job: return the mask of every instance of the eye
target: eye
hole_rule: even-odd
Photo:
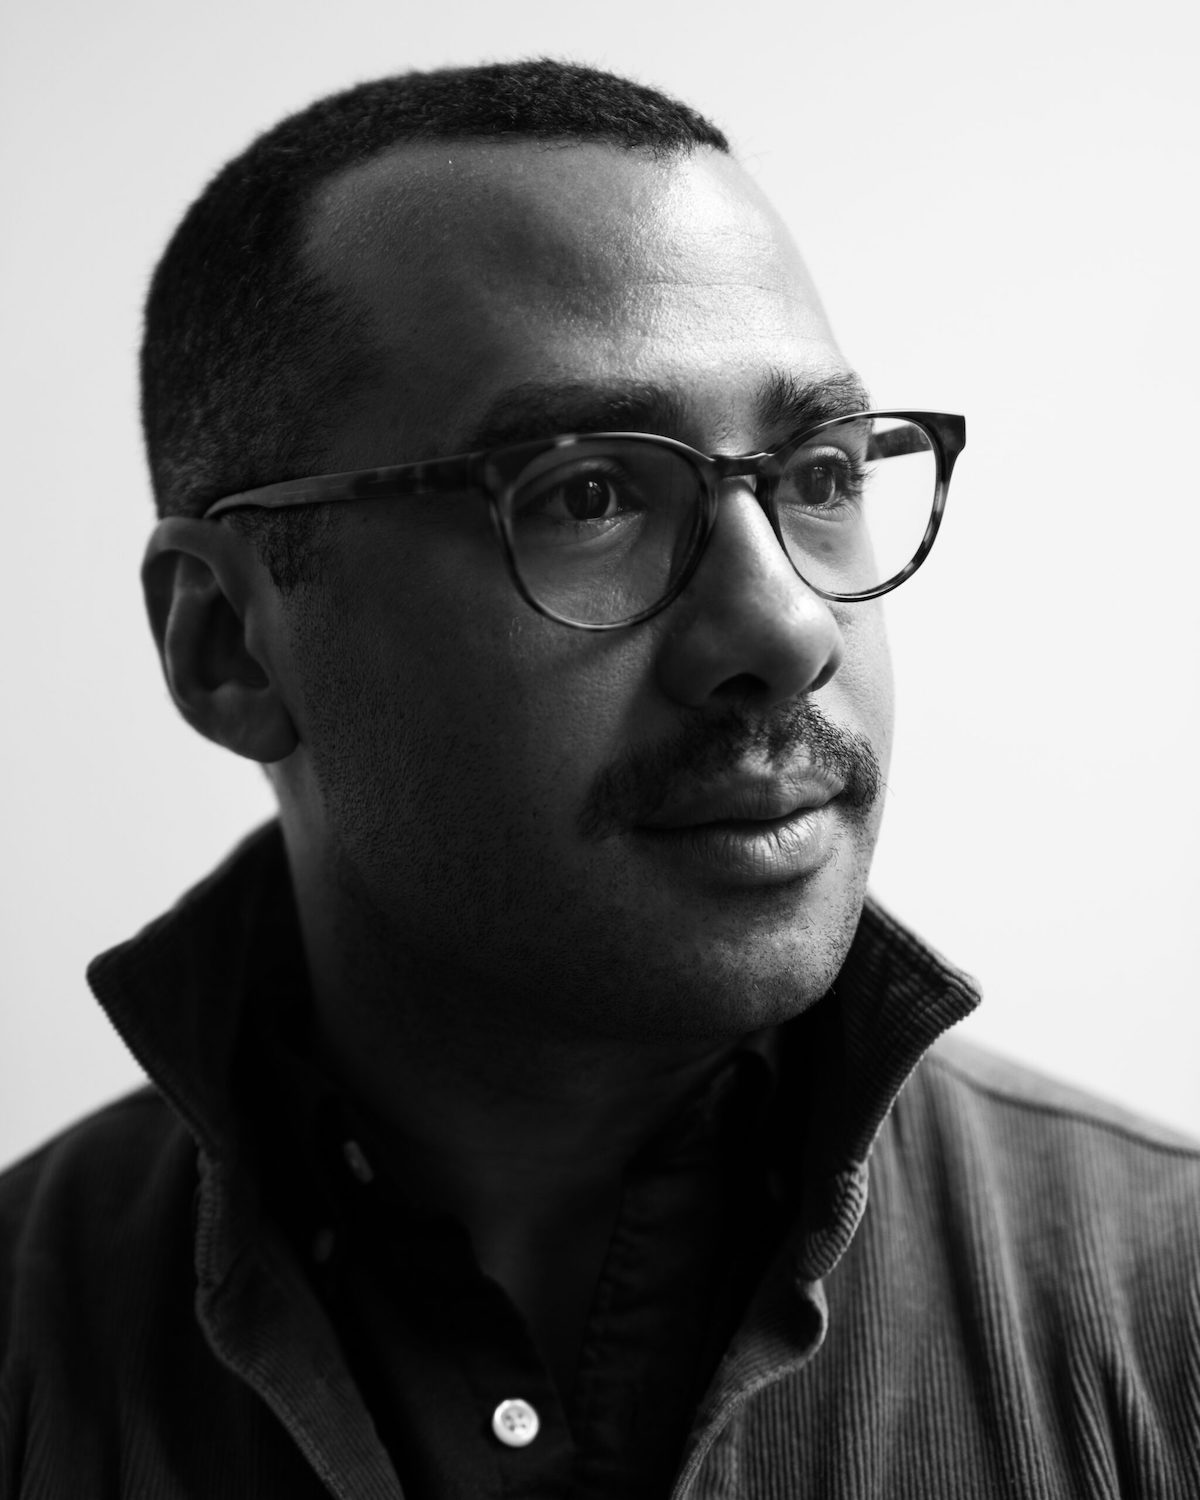
[[[795,483],[798,498],[808,505],[818,508],[826,507],[836,502],[839,496],[841,476],[833,466],[827,463],[809,465],[797,473]]]
[[[558,508],[569,519],[576,522],[595,521],[609,519],[622,508],[622,497],[616,486],[609,478],[593,475],[583,475],[569,478],[560,483],[546,498],[545,510]]]
[[[518,519],[528,522],[536,520],[562,526],[593,527],[614,523],[646,508],[640,490],[622,464],[606,460],[590,462],[572,469],[557,469],[543,475],[519,494],[517,511]]]
[[[829,513],[857,505],[861,501],[867,474],[866,469],[850,455],[839,452],[818,453],[800,453],[787,469],[785,486],[779,498],[786,503],[801,506],[811,511]]]

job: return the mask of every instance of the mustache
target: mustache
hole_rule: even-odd
[[[881,764],[868,738],[832,723],[815,703],[799,698],[764,718],[733,707],[715,717],[698,717],[683,726],[677,734],[654,746],[631,749],[598,773],[591,786],[578,820],[584,838],[600,840],[650,820],[680,785],[707,784],[736,773],[747,760],[765,758],[771,767],[789,768],[801,764],[845,784],[838,802],[862,822],[883,792]]]

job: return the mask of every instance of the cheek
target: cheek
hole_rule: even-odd
[[[893,741],[894,695],[891,659],[881,600],[862,604],[843,606],[837,615],[845,646],[843,662],[828,691],[843,698],[862,731],[870,739],[886,778]]]
[[[597,772],[622,750],[636,730],[637,705],[645,675],[645,642],[572,630],[544,619],[518,602],[517,611],[489,624],[478,614],[446,640],[440,681],[450,685],[438,709],[462,737],[464,752],[491,782],[491,794],[517,818],[538,823],[544,837],[573,837],[576,818]]]
[[[476,572],[469,590],[427,570],[411,575],[405,588],[358,588],[343,595],[335,613],[305,629],[297,657],[304,662],[301,733],[313,760],[326,815],[342,838],[352,824],[356,836],[426,847],[432,843],[499,856],[517,839],[548,846],[574,839],[576,820],[595,775],[627,739],[631,707],[643,669],[640,644],[568,629],[537,615],[518,598],[497,557],[492,568]]]

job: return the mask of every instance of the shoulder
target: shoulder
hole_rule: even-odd
[[[192,1141],[158,1092],[149,1084],[82,1119],[0,1173],[0,1253],[8,1253],[20,1239],[22,1228],[60,1206],[67,1197],[94,1211],[100,1207],[127,1212],[130,1205],[121,1188],[137,1187],[137,1198],[145,1198],[146,1173],[165,1156],[171,1158],[183,1140]]]
[[[849,1472],[890,1475],[897,1493],[1114,1495],[1127,1492],[1200,1496],[1196,1438],[1200,1382],[1200,1147],[1185,1136],[958,1038],[941,1040],[917,1063],[883,1123],[867,1163],[862,1216],[846,1252],[821,1283],[828,1314],[821,1364],[788,1388],[801,1421],[811,1421],[816,1444],[841,1444]],[[866,1418],[851,1433],[827,1435],[829,1394],[853,1390]]]
[[[924,1085],[939,1094],[948,1105],[1005,1126],[1012,1134],[1012,1144],[1019,1148],[1035,1141],[1058,1142],[1095,1153],[1098,1157],[1136,1162],[1146,1169],[1157,1160],[1186,1178],[1200,1174],[1200,1141],[1104,1098],[972,1042],[951,1036],[942,1038],[927,1054],[920,1069]]]
[[[1200,1404],[1200,1147],[1184,1136],[1027,1067],[956,1039],[941,1041],[926,1055],[901,1093],[875,1145],[862,1244],[852,1247],[842,1304],[864,1303],[881,1324],[893,1319],[898,1360],[908,1342],[954,1374],[968,1409],[983,1392],[984,1408],[962,1415],[962,1423],[1001,1424],[1011,1453],[1075,1476],[1070,1493],[1115,1494],[1114,1473],[1177,1475],[1178,1489],[1164,1482],[1160,1493],[1200,1493],[1181,1478],[1195,1474],[1195,1416]]]
[[[1114,1275],[1151,1268],[1156,1280],[1193,1277],[1200,1262],[1200,1142],[1024,1065],[957,1038],[944,1038],[926,1055],[896,1104],[894,1142],[904,1154],[926,1156],[940,1181],[956,1183],[954,1200],[990,1221],[992,1237],[1013,1247],[1021,1264],[1036,1248],[1040,1262],[1053,1245],[1067,1263],[1099,1256]]]
[[[0,1176],[0,1495],[13,1496],[230,1494],[255,1493],[309,1494],[310,1483],[297,1469],[294,1449],[257,1395],[217,1357],[197,1316],[196,1193],[205,1168],[193,1137],[162,1098],[148,1087],[85,1119]],[[269,1480],[276,1468],[290,1479]]]
[[[77,1348],[103,1325],[117,1326],[130,1308],[145,1309],[156,1284],[190,1259],[191,1207],[197,1173],[195,1143],[159,1095],[147,1086],[84,1119],[0,1174],[0,1348],[6,1368],[23,1355],[41,1355],[62,1335]]]

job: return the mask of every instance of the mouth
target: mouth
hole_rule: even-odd
[[[780,884],[812,877],[834,857],[838,819],[837,799],[843,787],[837,780],[807,774],[802,778],[747,781],[699,790],[673,799],[634,830],[635,837],[649,850],[696,875],[722,885],[745,887]]]
[[[805,771],[794,776],[768,778],[748,777],[674,794],[639,826],[652,831],[667,831],[718,824],[756,824],[784,822],[799,813],[824,807],[844,791],[844,784],[836,778]]]

